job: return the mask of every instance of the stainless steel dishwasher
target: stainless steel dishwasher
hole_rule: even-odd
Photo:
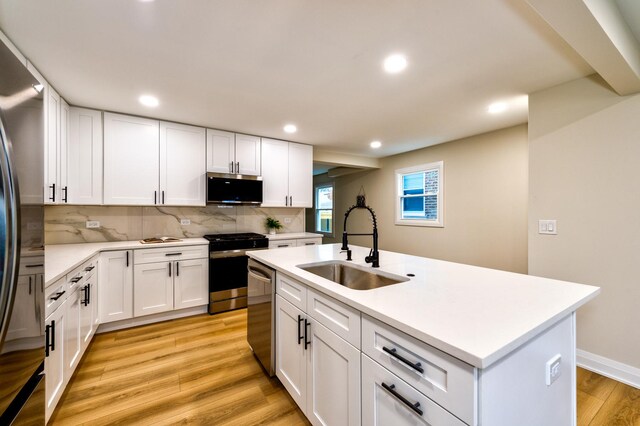
[[[247,340],[256,357],[270,377],[275,375],[275,318],[274,314],[275,302],[275,271],[261,263],[250,258],[248,262],[247,315]]]

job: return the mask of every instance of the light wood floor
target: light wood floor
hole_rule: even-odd
[[[278,425],[307,425],[308,423],[277,379],[269,379],[256,362],[246,342],[246,309],[211,316],[202,315],[120,331],[96,335],[60,402],[50,424],[56,425],[159,424],[249,425],[261,424]],[[578,426],[627,425],[640,426],[640,390],[627,386],[586,370],[578,369]]]

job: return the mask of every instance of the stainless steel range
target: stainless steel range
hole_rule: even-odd
[[[210,294],[209,313],[212,314],[245,307],[247,306],[247,271],[248,257],[245,251],[268,248],[268,238],[264,235],[253,233],[231,233],[229,234],[212,234],[203,236],[209,241],[210,258],[209,263],[209,286]]]

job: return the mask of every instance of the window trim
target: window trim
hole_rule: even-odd
[[[334,237],[335,233],[335,182],[328,182],[326,183],[318,184],[314,186],[314,232],[321,234],[328,237]],[[332,213],[331,226],[332,232],[323,232],[318,230],[318,210],[329,210],[327,209],[319,209],[317,200],[318,190],[320,188],[324,188],[327,187],[332,187],[332,205],[331,209]]]
[[[444,161],[438,161],[394,170],[396,183],[395,188],[395,225],[407,226],[444,227]],[[439,174],[438,185],[438,191],[437,195],[438,199],[437,220],[417,219],[402,219],[402,208],[401,203],[402,195],[402,176],[408,174],[419,172],[425,172],[433,169],[437,169]],[[426,193],[420,196],[427,195]]]

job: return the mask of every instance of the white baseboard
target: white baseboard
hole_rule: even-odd
[[[640,369],[597,355],[587,352],[583,350],[577,349],[576,356],[578,366],[634,387],[640,389]]]
[[[144,325],[164,321],[196,315],[208,312],[208,305],[193,307],[180,310],[150,315],[107,323],[100,324],[96,333],[101,333],[118,330]]]

